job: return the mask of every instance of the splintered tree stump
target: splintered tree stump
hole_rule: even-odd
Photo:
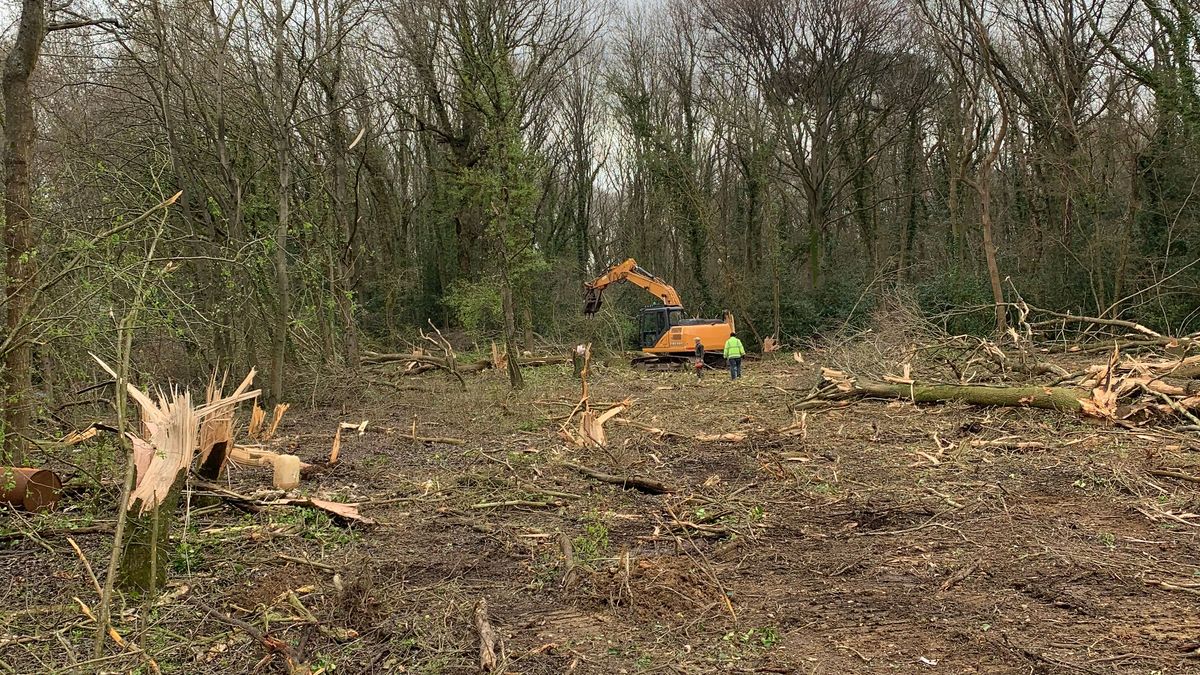
[[[131,505],[128,515],[126,540],[123,545],[117,579],[119,588],[134,596],[157,595],[166,585],[168,567],[171,563],[170,533],[179,496],[180,481],[160,504],[143,513],[140,500]]]

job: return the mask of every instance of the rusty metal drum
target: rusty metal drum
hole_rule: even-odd
[[[62,489],[61,481],[55,473],[45,469],[10,467],[0,467],[0,502],[8,503],[27,511],[34,512],[52,508],[58,500]]]

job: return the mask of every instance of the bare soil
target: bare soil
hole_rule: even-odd
[[[201,606],[215,607],[289,644],[319,673],[471,673],[479,669],[473,605],[484,597],[503,645],[502,673],[766,672],[771,673],[1200,673],[1199,483],[1149,474],[1163,468],[1198,476],[1195,437],[1107,428],[1048,411],[864,402],[807,415],[807,436],[781,437],[772,431],[794,421],[785,404],[816,382],[816,368],[782,359],[746,364],[746,376],[736,383],[714,370],[700,383],[686,372],[640,373],[619,366],[594,369],[592,401],[635,399],[626,419],[683,434],[744,432],[744,442],[700,443],[610,421],[608,450],[581,450],[564,443],[557,424],[579,397],[568,366],[529,369],[527,390],[511,395],[501,371],[469,376],[466,393],[440,372],[408,380],[403,391],[319,382],[285,418],[279,443],[312,462],[326,457],[338,422],[369,420],[367,434],[345,436],[339,465],[302,483],[297,493],[359,503],[376,526],[346,526],[312,511],[278,506],[250,515],[228,505],[190,510],[174,536],[167,600],[150,608],[127,597],[114,610],[118,630],[151,655],[164,673],[285,673],[283,660],[238,629],[206,616]],[[91,660],[92,624],[73,599],[97,605],[93,584],[63,535],[16,536],[0,546],[0,669],[9,673],[149,671],[144,658],[106,643],[101,660]],[[111,522],[114,493],[102,490],[74,495],[56,514],[0,514],[0,531],[17,533]],[[651,495],[596,481],[562,465],[573,461],[610,473],[644,475],[676,487],[672,495]],[[103,577],[111,533],[75,536],[99,576]],[[228,487],[250,495],[271,487],[267,469],[233,470]],[[971,440],[1007,438],[1048,443],[1045,451],[972,447]],[[465,446],[412,441],[413,424],[420,435],[464,438]],[[319,621],[314,625],[285,597],[290,590]],[[510,501],[543,502],[544,506],[478,506]],[[80,448],[76,463],[104,448]],[[564,538],[576,563],[567,570]]]

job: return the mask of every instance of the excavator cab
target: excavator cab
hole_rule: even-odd
[[[640,335],[639,346],[644,349],[654,347],[660,344],[663,336],[670,328],[681,324],[683,320],[683,312],[682,307],[674,306],[653,306],[644,308],[639,312],[640,324]]]

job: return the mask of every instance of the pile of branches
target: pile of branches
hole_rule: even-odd
[[[847,369],[823,368],[821,379],[811,391],[791,406],[795,410],[810,410],[867,398],[909,400],[915,403],[939,403],[955,401],[984,406],[1012,406],[1058,410],[1131,428],[1155,424],[1179,425],[1180,430],[1200,431],[1200,352],[1200,334],[1171,338],[1138,323],[1119,319],[1069,315],[1036,308],[1022,302],[1014,306],[1020,317],[1000,342],[965,336],[931,336],[931,344],[913,344],[898,352],[903,360],[876,377],[862,376]],[[1081,357],[1107,350],[1110,356],[1103,362],[1080,362]],[[849,347],[832,353],[834,358],[854,362],[845,355],[854,353]],[[939,364],[948,368],[953,378],[937,378]],[[1082,327],[1071,342],[1064,338],[1071,326]]]
[[[463,391],[467,386],[464,374],[477,373],[491,369],[502,369],[506,367],[509,356],[492,343],[490,357],[467,363],[460,363],[452,345],[431,322],[434,334],[421,333],[424,344],[414,345],[408,353],[381,353],[369,351],[365,352],[361,364],[369,368],[376,368],[399,364],[402,368],[397,373],[403,376],[414,376],[437,370],[448,373],[455,377]],[[562,355],[534,356],[527,354],[518,358],[518,364],[523,367],[563,364],[569,362],[569,356]],[[371,380],[374,384],[395,385],[389,381]]]

